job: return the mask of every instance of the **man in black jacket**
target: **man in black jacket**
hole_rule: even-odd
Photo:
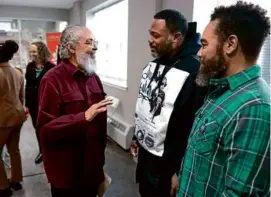
[[[163,10],[155,15],[149,32],[150,36],[149,44],[151,49],[152,54],[156,59],[148,64],[143,71],[140,86],[138,100],[136,105],[135,122],[136,127],[134,139],[131,146],[131,151],[135,156],[138,152],[138,161],[136,177],[139,187],[139,192],[142,197],[147,197],[151,196],[160,197],[166,197],[175,196],[178,186],[178,182],[176,174],[179,170],[186,146],[188,137],[194,118],[196,112],[203,102],[206,90],[196,86],[195,80],[200,64],[196,55],[201,46],[200,43],[200,36],[196,32],[196,23],[187,23],[186,19],[180,12],[173,10]]]

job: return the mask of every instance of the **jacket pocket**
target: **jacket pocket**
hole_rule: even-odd
[[[62,102],[61,107],[62,111],[66,114],[74,114],[82,112],[86,110],[84,98],[82,94],[80,92],[76,91],[74,92],[67,93],[62,96]]]
[[[104,99],[105,99],[106,94],[103,89],[103,88],[97,79],[92,79],[94,80],[89,80],[88,83],[88,90],[90,93],[90,99],[92,104],[97,103]]]
[[[82,94],[80,92],[76,91],[77,92],[72,92],[64,94],[62,98],[63,98],[63,102],[66,103],[78,101],[84,100],[84,98]]]
[[[91,96],[90,97],[91,103],[95,104],[96,103],[100,102],[101,100],[105,99],[105,95],[107,95],[102,91],[97,91],[95,92],[91,92]]]

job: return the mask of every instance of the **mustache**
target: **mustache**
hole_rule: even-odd
[[[86,52],[85,54],[89,56],[91,56],[95,53],[91,52]]]
[[[155,49],[156,47],[151,44],[149,44],[150,49]]]

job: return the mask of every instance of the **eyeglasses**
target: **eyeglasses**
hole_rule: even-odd
[[[92,46],[93,48],[97,48],[98,44],[98,41],[95,39],[91,39],[85,43],[88,44]]]
[[[92,42],[92,44],[93,48],[97,48],[98,46],[98,40],[94,39]]]

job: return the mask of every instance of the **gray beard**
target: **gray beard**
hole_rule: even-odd
[[[88,74],[92,74],[96,72],[97,68],[96,64],[96,60],[94,58],[88,57],[86,58],[88,59],[80,59],[79,57],[78,62],[80,69],[81,69],[88,73]]]
[[[203,73],[199,72],[196,77],[196,80],[195,81],[197,85],[201,87],[205,87],[208,86],[210,78],[208,75],[208,74]]]
[[[89,74],[91,74],[95,73],[97,69],[96,60],[92,58],[89,58],[88,64],[86,65],[84,70]]]

